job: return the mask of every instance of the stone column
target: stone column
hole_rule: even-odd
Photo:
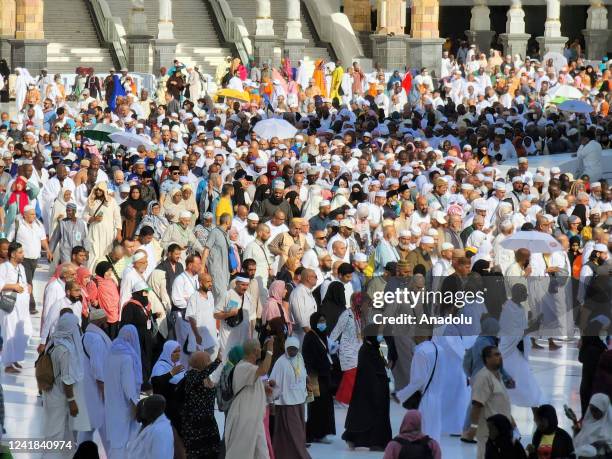
[[[10,69],[11,66],[11,47],[10,40],[15,39],[16,25],[16,7],[15,0],[6,0],[2,2],[2,7],[0,10],[0,57],[6,59]]]
[[[592,60],[599,60],[607,54],[608,44],[610,33],[608,26],[608,13],[606,8],[601,0],[591,0],[591,4],[588,10],[586,29],[582,31],[585,39],[586,49],[586,58]]]
[[[16,17],[15,40],[10,40],[11,46],[11,56],[13,68],[18,67],[24,67],[28,69],[31,74],[38,74],[42,68],[47,66],[47,42],[44,38],[44,4],[43,0],[16,0],[15,19]]]
[[[300,0],[286,0],[287,2],[288,11],[286,25],[286,37],[284,43],[284,48],[283,53],[284,57],[289,59],[293,62],[296,62],[304,57],[305,48],[308,44],[308,40],[303,39],[301,28],[301,21]]]
[[[492,39],[495,32],[491,30],[490,9],[488,8],[486,0],[474,0],[474,5],[471,10],[470,30],[465,31],[465,32],[470,44],[475,44],[481,52],[487,53],[491,46]]]
[[[256,0],[256,28],[255,35],[253,39],[253,43],[254,57],[260,68],[262,63],[266,62],[272,65],[276,65],[275,48],[277,47],[278,41],[273,28],[273,20],[271,16],[271,4],[270,0]]]
[[[356,32],[371,32],[371,5],[369,0],[344,0],[344,13],[348,18],[353,27]]]
[[[154,37],[148,34],[147,19],[143,2],[134,1],[130,10],[128,22],[128,35],[125,36],[128,46],[128,70],[136,72],[151,73],[151,44]]]
[[[549,52],[555,52],[562,53],[564,46],[567,41],[567,37],[562,37],[561,34],[560,7],[560,0],[546,0],[547,12],[547,18],[545,22],[545,26],[544,35],[536,38],[540,45],[540,55],[543,56]]]
[[[177,45],[178,43],[175,39],[173,32],[172,7],[172,0],[159,0],[158,36],[154,44],[154,66],[156,71],[161,67],[171,67],[176,56]],[[139,3],[143,0],[134,0]]]
[[[173,33],[173,29],[174,25],[172,18],[172,0],[159,0],[159,8],[158,31],[158,39],[167,40],[172,40],[175,38]]]
[[[439,0],[412,0],[411,23],[411,38],[408,39],[408,65],[413,68],[428,68],[434,77],[440,77],[441,65],[442,47],[444,40],[439,37]]]
[[[525,33],[525,23],[524,19],[525,15],[522,5],[521,0],[512,0],[512,4],[507,13],[506,33],[500,35],[504,49],[504,54],[513,56],[517,54],[524,58],[526,54],[527,45],[530,35]]]
[[[408,36],[404,32],[406,24],[406,2],[402,0],[378,0],[377,5],[377,33],[371,35],[373,61],[378,63],[385,69],[389,71],[396,70],[403,70],[406,65]]]

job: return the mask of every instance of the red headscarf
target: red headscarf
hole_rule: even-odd
[[[12,186],[12,191],[8,201],[9,205],[16,203],[18,204],[18,213],[23,215],[24,209],[29,203],[29,199],[26,191],[27,181],[24,177],[20,176],[15,180]],[[21,185],[22,190],[17,190],[17,185]]]
[[[83,310],[83,314],[86,318],[88,316],[89,308],[90,303],[97,300],[96,296],[97,290],[94,285],[92,287],[91,277],[92,275],[88,268],[84,266],[80,266],[77,270],[76,277],[77,283],[81,286],[81,290]],[[91,278],[86,282],[87,277]]]

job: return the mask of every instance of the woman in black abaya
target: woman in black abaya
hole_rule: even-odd
[[[373,451],[384,451],[387,444],[392,438],[392,434],[390,422],[390,400],[389,381],[386,371],[386,362],[379,347],[383,336],[378,334],[378,326],[371,324],[364,331],[364,340],[359,352],[355,384],[345,423],[345,431],[342,437],[347,443],[351,449],[357,447],[368,447]]]
[[[314,401],[308,403],[306,429],[307,442],[322,443],[332,443],[324,437],[328,435],[335,435],[335,420],[333,400],[331,389],[331,362],[327,342],[327,337],[329,330],[325,316],[318,312],[314,312],[310,318],[310,331],[305,335],[302,347],[302,354],[309,379],[313,387]]]

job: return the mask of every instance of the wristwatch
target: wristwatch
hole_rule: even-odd
[[[71,398],[67,398],[67,402],[69,403],[75,401],[75,398],[73,397]]]

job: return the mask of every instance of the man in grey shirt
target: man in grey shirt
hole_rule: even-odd
[[[213,279],[212,290],[215,306],[224,302],[229,287],[230,277],[229,255],[230,245],[229,237],[227,232],[231,226],[231,214],[225,213],[220,216],[219,225],[211,230],[206,241],[202,255],[202,262]]]

